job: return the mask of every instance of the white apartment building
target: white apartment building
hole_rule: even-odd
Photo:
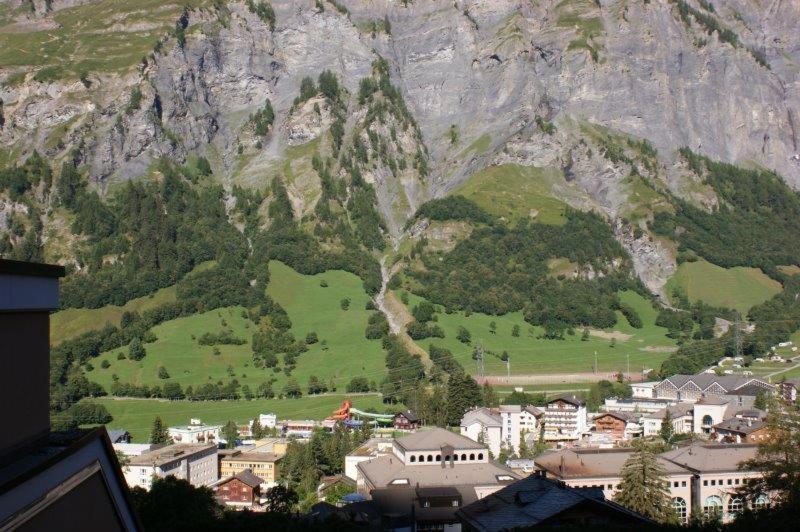
[[[272,429],[277,427],[277,416],[271,412],[267,414],[259,414],[259,421],[260,425],[264,428],[268,428]]]
[[[708,516],[715,514],[722,516],[723,522],[730,522],[744,507],[744,501],[734,493],[744,483],[745,479],[757,476],[759,472],[739,470],[739,464],[755,456],[757,445],[734,445],[694,444],[658,455],[659,461],[666,472],[672,504],[682,522],[687,523],[693,511],[697,510]],[[606,498],[612,500],[618,490],[621,479],[620,472],[625,462],[633,453],[633,449],[568,449],[543,454],[535,460],[537,469],[544,471],[547,477],[562,480],[570,487],[594,487],[602,489]],[[769,504],[769,497],[765,495],[755,502],[755,507]]]
[[[545,441],[567,441],[579,439],[581,435],[588,430],[587,412],[585,400],[574,395],[563,395],[548,402],[545,409],[543,418],[545,427],[544,437]]]
[[[129,487],[139,486],[149,491],[154,476],[162,478],[170,476],[186,480],[196,487],[209,486],[218,480],[218,457],[216,444],[172,444],[132,457],[128,465],[123,468],[124,477]]]
[[[212,443],[218,443],[222,425],[206,425],[202,423],[200,419],[192,418],[188,426],[169,427],[168,430],[169,435],[175,443],[197,444]]]
[[[632,398],[643,398],[641,399],[655,398],[655,386],[660,382],[656,381],[650,381],[652,382],[631,383],[630,385],[632,393]]]
[[[533,406],[505,405],[498,408],[492,408],[480,407],[466,412],[460,423],[460,434],[477,442],[482,441],[490,450],[497,457],[504,447],[511,450],[518,450],[522,438],[523,432],[533,438],[538,436],[539,426],[539,421],[543,416],[543,411]]]

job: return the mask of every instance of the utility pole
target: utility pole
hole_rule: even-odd
[[[737,311],[734,323],[734,357],[742,357],[742,340],[740,331],[739,315]]]

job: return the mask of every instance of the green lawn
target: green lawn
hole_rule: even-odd
[[[109,305],[95,309],[82,308],[78,309],[74,308],[61,310],[51,315],[51,344],[55,345],[89,331],[102,329],[108,323],[119,326],[123,312],[142,312],[176,300],[176,289],[175,285],[158,290],[153,294],[134,299],[121,306]],[[196,266],[192,272],[203,271],[215,265],[215,261],[206,261]]]
[[[67,77],[76,78],[82,72],[119,72],[127,70],[140,62],[141,58],[153,51],[156,42],[172,30],[183,6],[196,7],[210,5],[209,0],[191,0],[169,3],[158,0],[103,0],[62,9],[52,15],[57,27],[36,31],[11,25],[14,15],[22,14],[23,7],[13,11],[9,6],[0,6],[0,67],[30,66],[42,67],[37,75],[41,80],[59,79]]]
[[[744,315],[753,306],[767,300],[781,291],[781,284],[767,276],[761,270],[754,268],[737,267],[726,269],[702,260],[694,262],[686,262],[680,265],[675,273],[667,283],[667,288],[670,293],[676,287],[681,287],[685,291],[691,302],[701,300],[710,305],[731,308],[738,310]]]
[[[239,423],[243,423],[261,413],[275,413],[279,419],[323,419],[340,406],[344,399],[350,398],[356,408],[379,413],[392,412],[403,407],[397,405],[389,406],[383,404],[379,394],[350,396],[343,394],[327,394],[293,399],[280,399],[243,401],[161,401],[141,399],[124,399],[102,398],[92,400],[104,405],[115,419],[107,425],[109,429],[124,429],[130,432],[135,442],[143,442],[147,440],[155,417],[160,416],[165,423],[172,426],[189,424],[190,418],[200,418],[203,422],[220,424],[232,420]]]
[[[297,365],[291,376],[304,388],[310,375],[315,375],[328,384],[332,378],[338,390],[343,390],[352,376],[363,375],[379,383],[385,374],[385,355],[379,340],[368,340],[363,336],[370,312],[364,309],[369,297],[364,291],[361,279],[344,271],[331,271],[313,276],[305,276],[278,262],[271,262],[270,267],[270,281],[267,292],[285,308],[293,324],[291,332],[298,338],[304,338],[308,332],[316,332],[320,341],[298,357]],[[283,371],[275,373],[273,369],[258,369],[252,366],[251,338],[256,325],[248,319],[244,307],[228,307],[169,321],[152,328],[158,340],[146,345],[147,355],[142,361],[117,360],[118,353],[127,353],[127,348],[114,349],[91,361],[95,369],[87,374],[90,379],[110,388],[114,373],[123,382],[139,384],[160,384],[171,381],[180,383],[183,387],[221,380],[225,383],[234,377],[243,385],[247,384],[253,389],[272,377],[277,379],[273,387],[276,393],[280,392],[288,378]],[[214,355],[214,346],[200,346],[195,339],[207,332],[216,333],[229,328],[235,336],[247,340],[244,345],[218,345],[219,355]],[[170,376],[169,380],[158,379],[158,366],[164,366]],[[350,310],[341,310],[340,301],[346,297],[351,299]],[[103,360],[109,360],[110,368],[101,367]],[[327,289],[319,286],[323,279],[328,283]]]
[[[512,374],[526,374],[588,372],[593,370],[594,352],[597,352],[598,370],[602,372],[624,370],[629,356],[632,371],[642,370],[642,366],[656,369],[674,347],[675,343],[664,335],[668,330],[654,325],[657,314],[648,301],[631,291],[621,293],[621,299],[638,311],[645,325],[642,329],[633,329],[618,312],[618,324],[612,329],[630,337],[624,340],[618,339],[612,348],[610,339],[591,335],[588,341],[581,341],[581,329],[573,336],[566,335],[564,340],[551,340],[535,338],[542,333],[541,327],[533,327],[524,321],[520,311],[502,316],[491,316],[477,313],[467,317],[461,312],[450,314],[438,313],[438,323],[445,333],[445,339],[433,338],[417,341],[419,345],[426,349],[432,344],[450,349],[456,358],[469,373],[476,373],[476,364],[472,357],[473,348],[479,341],[485,349],[500,355],[504,350],[508,352]],[[487,356],[485,360],[486,375],[505,375],[507,370],[505,363],[495,356]],[[471,332],[472,343],[467,346],[456,339],[458,326],[463,326]],[[409,309],[422,299],[410,293]],[[519,338],[512,336],[512,327],[519,324],[521,331]],[[492,334],[489,327],[492,321],[496,322],[497,332]]]
[[[474,201],[489,212],[514,221],[526,218],[533,218],[543,223],[554,224],[561,224],[565,222],[564,213],[566,204],[554,197],[551,188],[554,180],[563,180],[559,170],[531,167],[527,167],[511,164],[486,167],[474,175],[460,187],[453,191],[454,194],[460,194]]]

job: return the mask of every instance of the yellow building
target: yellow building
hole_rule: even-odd
[[[254,452],[262,453],[266,452],[273,453],[279,457],[285,456],[287,450],[288,442],[287,438],[263,438],[254,442],[254,448],[249,451]]]
[[[274,453],[254,452],[246,452],[236,451],[226,456],[220,456],[220,478],[225,478],[239,473],[247,469],[251,469],[252,473],[259,477],[267,484],[271,484],[276,482],[278,475],[278,463],[281,457]]]

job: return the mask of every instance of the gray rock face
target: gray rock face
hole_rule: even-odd
[[[427,178],[375,168],[366,178],[376,186],[379,206],[395,239],[402,234],[404,221],[422,201],[453,189],[485,166],[507,162],[560,169],[568,179],[553,189],[553,195],[577,207],[598,209],[614,220],[631,211],[630,166],[613,164],[601,155],[586,128],[597,128],[650,141],[658,150],[661,170],[647,176],[680,195],[710,205],[716,199],[687,184],[685,171],[675,164],[676,150],[684,145],[713,159],[774,169],[797,189],[800,184],[800,113],[800,2],[789,0],[733,0],[715,3],[717,21],[735,32],[741,45],[735,47],[706,32],[698,21],[683,22],[671,0],[602,0],[599,5],[591,0],[416,0],[405,5],[397,0],[340,0],[350,11],[342,15],[330,3],[322,13],[309,1],[272,0],[278,19],[274,33],[241,2],[229,2],[230,14],[223,25],[213,10],[191,11],[186,44],[182,49],[171,36],[148,66],[125,76],[103,76],[102,91],[87,91],[79,82],[41,83],[32,80],[0,90],[5,106],[6,125],[0,130],[0,147],[39,150],[57,160],[82,141],[82,159],[98,183],[141,175],[155,158],[165,154],[180,159],[193,152],[207,155],[227,184],[241,170],[236,148],[246,140],[245,121],[270,98],[277,120],[258,160],[280,160],[287,148],[318,137],[330,124],[329,115],[288,114],[302,78],[331,69],[353,96],[378,55],[388,61],[392,78],[420,127],[432,170]],[[641,278],[657,293],[674,266],[670,251],[646,238],[633,238],[627,228],[616,233],[631,253]],[[391,22],[391,35],[370,33],[367,22],[385,18]],[[141,108],[125,113],[131,90],[138,85],[143,93]],[[555,133],[547,136],[536,125],[537,116],[556,125]],[[464,149],[481,137],[489,138],[488,149]],[[47,140],[59,127],[67,130],[59,145]],[[760,65],[749,49],[762,51],[770,68]],[[447,135],[452,126],[460,133],[455,147]],[[360,119],[348,119],[349,136]],[[78,2],[54,2],[55,10]]]

